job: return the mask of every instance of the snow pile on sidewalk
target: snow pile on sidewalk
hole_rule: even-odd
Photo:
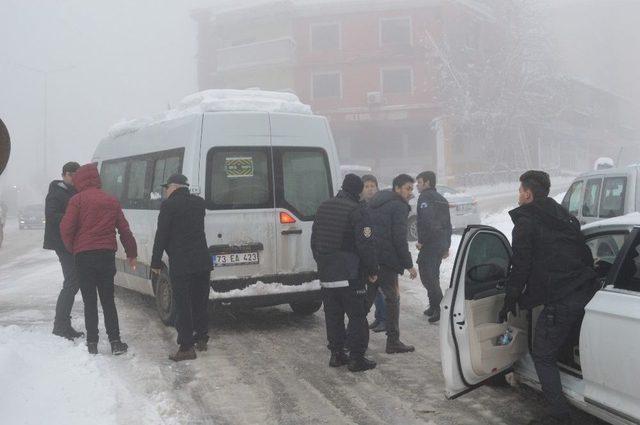
[[[109,137],[116,138],[126,134],[135,132],[144,127],[170,120],[177,119],[190,115],[208,112],[233,111],[252,111],[292,113],[308,115],[312,114],[311,107],[301,102],[295,94],[283,92],[278,92],[249,89],[245,90],[215,89],[194,93],[182,99],[176,108],[152,116],[122,121],[112,126],[108,131]]]

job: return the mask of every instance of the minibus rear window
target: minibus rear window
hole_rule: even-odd
[[[251,209],[274,208],[272,185],[271,160],[270,148],[264,147],[224,147],[222,148],[212,148],[209,152],[207,158],[207,177],[206,198],[209,209],[217,210],[230,209]]]

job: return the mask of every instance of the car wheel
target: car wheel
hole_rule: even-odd
[[[417,218],[417,216],[410,216],[408,222],[408,233],[407,238],[409,242],[414,242],[418,240]]]
[[[290,303],[290,307],[295,314],[304,315],[311,315],[318,311],[322,305],[322,301],[316,301],[305,302],[295,303],[297,302]]]
[[[156,303],[156,307],[160,318],[163,323],[168,326],[173,325],[175,322],[176,313],[175,308],[175,302],[172,291],[171,284],[169,277],[165,270],[162,270],[156,281],[155,287],[156,287],[155,293]]]

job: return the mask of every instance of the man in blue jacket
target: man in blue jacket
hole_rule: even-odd
[[[365,212],[359,200],[363,187],[362,179],[354,174],[347,174],[345,178],[340,192],[334,197],[322,203],[318,208],[312,230],[311,247],[314,258],[317,263],[325,315],[328,345],[331,352],[330,367],[337,367],[347,364],[350,371],[357,372],[375,368],[376,363],[364,356],[368,346],[369,332],[366,317],[366,284],[360,277],[364,274],[370,283],[376,282],[378,267],[375,251],[374,236]],[[345,331],[344,317],[346,313],[349,321]],[[344,348],[351,350],[348,357]]]

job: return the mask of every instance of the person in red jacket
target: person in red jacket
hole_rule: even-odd
[[[115,254],[117,250],[116,229],[124,247],[130,268],[136,269],[137,245],[118,200],[102,190],[99,173],[95,164],[88,164],[79,168],[73,178],[73,182],[78,193],[71,198],[60,226],[61,236],[67,250],[74,255],[84,307],[88,352],[97,355],[98,333],[98,315],[96,290],[100,297],[107,334],[110,342],[113,354],[124,354],[129,346],[120,339],[118,317],[114,298]]]

